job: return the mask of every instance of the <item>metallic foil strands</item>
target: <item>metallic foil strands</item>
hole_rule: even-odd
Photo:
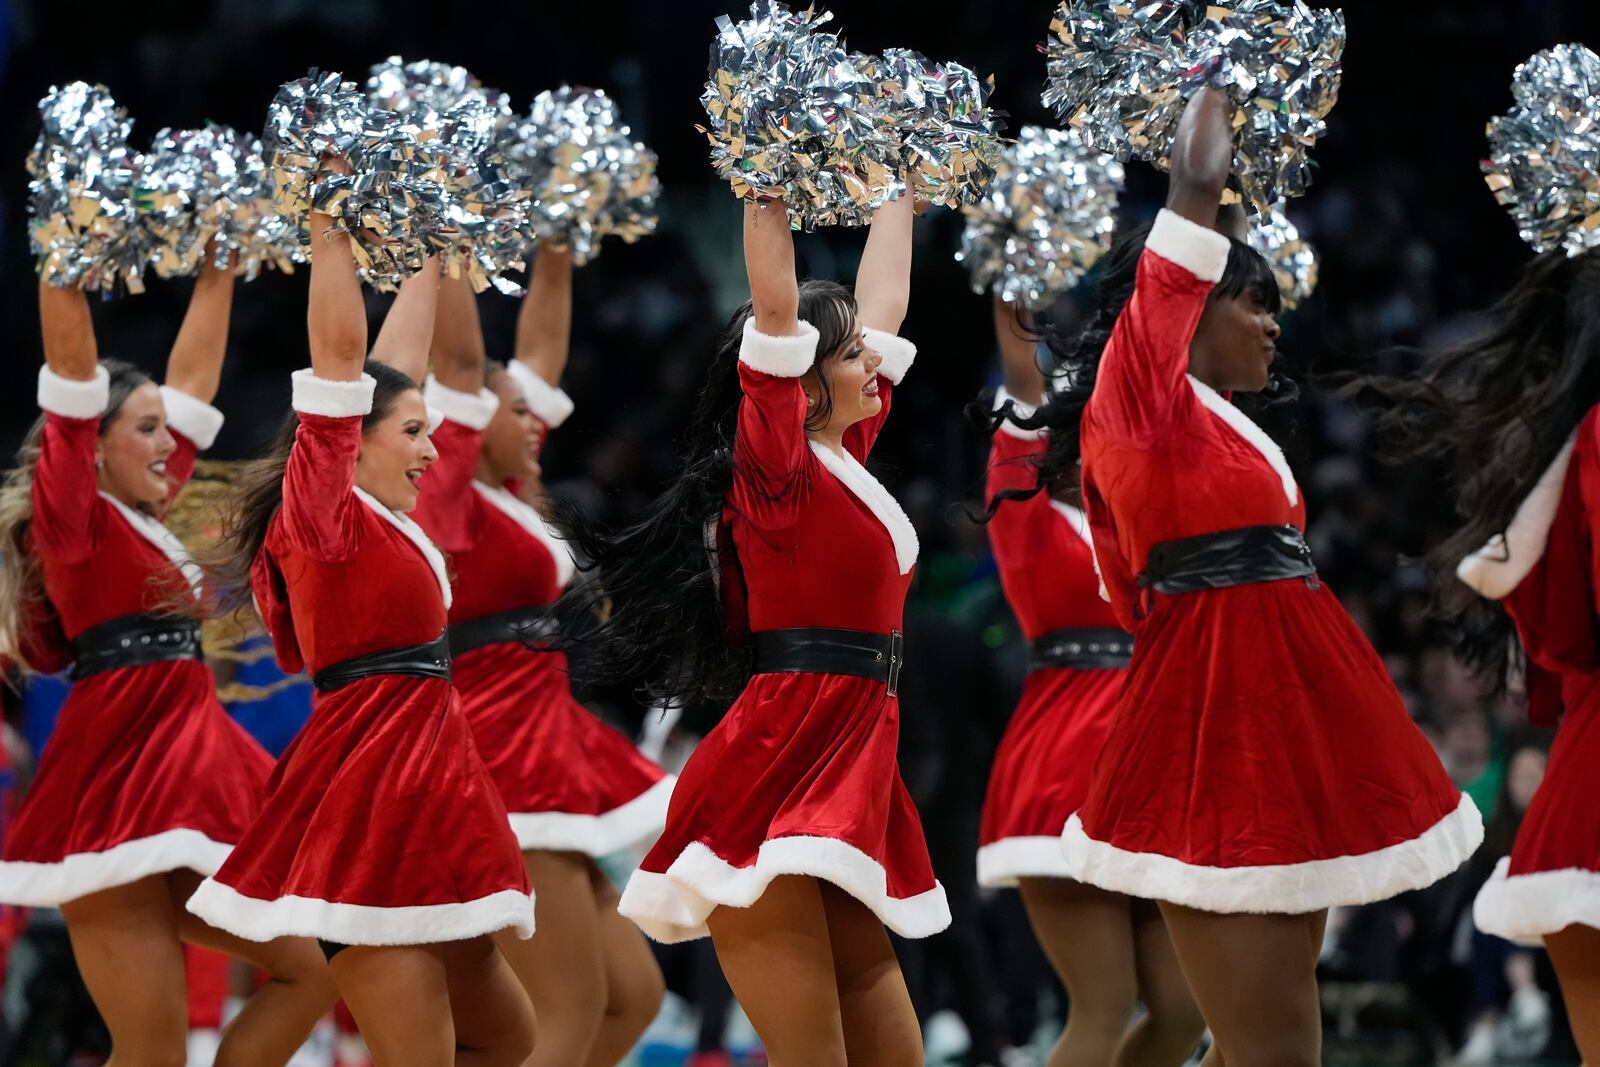
[[[1021,129],[1018,142],[1005,147],[992,180],[976,202],[961,209],[967,222],[956,258],[968,266],[974,292],[992,292],[1031,310],[1041,309],[1078,282],[1110,247],[1119,195],[1124,183],[1123,167],[1113,155],[1090,149],[1080,132],[1028,126]]]
[[[1512,87],[1515,103],[1509,112],[1488,122],[1489,157],[1480,166],[1497,201],[1511,213],[1522,239],[1541,253],[1561,248],[1571,257],[1600,246],[1600,56],[1580,44],[1565,44],[1537,53],[1515,70]]]
[[[923,199],[952,208],[977,200],[993,175],[1003,144],[997,134],[1004,124],[987,103],[992,85],[979,79],[973,71],[957,63],[938,64],[909,49],[888,49],[881,58],[867,57],[865,64],[877,83],[880,108],[887,112],[900,141],[906,180]]]
[[[76,82],[52,89],[40,102],[42,129],[25,163],[31,178],[29,186],[30,243],[44,278],[52,285],[113,293],[125,288],[130,293],[142,293],[147,248],[133,202],[133,184],[140,162],[127,143],[132,123],[104,86]]]
[[[264,155],[274,184],[274,197],[279,211],[303,225],[309,213],[312,189],[324,154],[331,153],[348,158],[364,131],[368,103],[354,82],[345,81],[339,73],[311,70],[306,77],[283,84],[270,104],[262,139]]]
[[[1182,37],[1187,23],[1184,4],[1172,0],[1062,0],[1050,24],[1050,36],[1045,45],[1047,80],[1042,99],[1064,123],[1081,133],[1088,148],[1117,155],[1119,159],[1148,158],[1153,145],[1168,146],[1183,105],[1179,84],[1183,72]]]
[[[422,129],[438,131],[441,138],[467,152],[490,148],[498,138],[500,130],[514,118],[507,94],[485,87],[464,68],[426,60],[404,63],[399,56],[391,56],[385,62],[373,65],[367,84],[368,98],[375,107],[397,113]]]
[[[1316,253],[1283,211],[1284,204],[1273,205],[1269,212],[1254,219],[1248,237],[1248,244],[1265,258],[1278,284],[1284,310],[1293,310],[1312,294],[1317,285],[1319,265]]]
[[[832,17],[828,12],[792,13],[776,0],[754,0],[749,19],[736,23],[727,16],[719,17],[711,54],[709,81],[701,97],[708,116],[707,134],[714,170],[744,199],[777,198],[787,203],[791,225],[806,229],[829,225],[865,225],[876,208],[903,193],[899,137],[876,97],[876,84],[861,57],[848,54],[837,36],[817,29]]]

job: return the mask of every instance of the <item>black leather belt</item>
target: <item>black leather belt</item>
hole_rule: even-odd
[[[1264,525],[1244,527],[1160,543],[1151,548],[1144,572],[1138,576],[1137,586],[1148,591],[1172,595],[1249,584],[1300,578],[1313,588],[1318,585],[1310,548],[1301,532],[1293,526]]]
[[[447,631],[450,652],[452,656],[459,656],[468,651],[494,644],[516,641],[531,645],[551,636],[557,629],[555,619],[547,606],[508,611],[450,624]]]
[[[1133,650],[1133,638],[1129,633],[1115,629],[1083,628],[1062,628],[1042,634],[1031,643],[1028,668],[1030,672],[1047,668],[1095,669],[1121,669],[1127,667]]]
[[[312,678],[318,692],[330,692],[364,678],[381,675],[398,675],[449,680],[451,676],[451,658],[446,634],[441,634],[439,638],[427,643],[373,653],[337,662],[315,673]]]
[[[753,674],[786,673],[812,673],[857,676],[884,682],[889,696],[897,695],[899,676],[904,663],[904,639],[899,629],[886,635],[853,630],[826,628],[786,628],[752,633]]]
[[[197,621],[182,616],[147,614],[134,614],[114,618],[89,628],[74,638],[75,660],[71,674],[72,680],[78,680],[110,670],[166,661],[202,658],[200,627]]]

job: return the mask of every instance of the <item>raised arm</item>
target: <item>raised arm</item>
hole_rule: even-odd
[[[168,357],[165,379],[166,386],[207,404],[214,399],[218,390],[226,351],[234,288],[233,270],[215,268],[208,253],[205,265],[198,276],[182,323]]]
[[[41,327],[45,360],[50,370],[59,377],[75,381],[89,381],[95,377],[98,364],[98,350],[87,298],[82,290],[75,288],[58,288],[41,279],[39,286],[39,299]]]
[[[440,273],[437,257],[429,257],[420,270],[402,282],[381,328],[370,358],[396,368],[420,385],[427,375],[430,348],[434,331],[440,284]]]
[[[572,313],[572,287],[573,263],[571,249],[546,245],[539,248],[529,286],[520,306],[515,335],[515,357],[551,386],[559,386],[569,356]]]
[[[745,205],[743,231],[744,255],[752,302],[754,329],[761,334],[774,337],[789,337],[798,335],[798,284],[794,259],[793,240],[785,205],[780,201],[768,200]]]
[[[367,324],[360,283],[356,270],[349,234],[332,231],[333,221],[329,215],[313,212],[310,217],[311,243],[310,251],[311,263],[308,303],[308,335],[313,375],[321,379],[335,381],[355,381],[360,379],[367,354]]]
[[[1031,323],[1027,312],[1018,306],[995,297],[992,306],[995,335],[1001,358],[1004,390],[1016,401],[1034,408],[1043,402],[1043,374],[1038,363],[1037,345],[1029,330]]]
[[[468,282],[463,279],[447,277],[440,281],[436,315],[434,322],[430,357],[434,374],[439,383],[450,389],[475,395],[484,387],[487,356],[475,297]]]
[[[1223,91],[1207,86],[1189,101],[1180,120],[1170,155],[1170,178],[1167,208],[1186,219],[1209,229],[1216,225],[1221,197],[1231,169],[1233,151],[1231,126],[1234,113],[1233,103]]]
[[[912,194],[908,193],[881,206],[874,214],[866,244],[858,269],[855,291],[858,319],[863,327],[897,335],[909,307],[914,209]]]

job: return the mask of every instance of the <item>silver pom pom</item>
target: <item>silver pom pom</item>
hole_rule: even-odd
[[[385,62],[373,65],[367,84],[369,101],[379,109],[393,111],[421,129],[438,131],[440,137],[467,152],[490,148],[513,116],[507,94],[486,87],[464,68],[426,60],[404,63],[399,56],[391,56]]]
[[[858,58],[848,54],[837,36],[817,29],[832,17],[829,12],[793,14],[775,0],[754,0],[749,19],[735,24],[727,15],[717,18],[718,34],[712,46],[709,81],[701,97],[709,118],[708,137],[714,169],[744,199],[776,198],[786,201],[792,225],[809,230],[819,225],[865,225],[876,208],[905,191],[900,175],[899,140],[876,99],[876,86]]]
[[[133,124],[104,87],[75,82],[52,90],[40,101],[42,129],[25,164],[31,177],[29,207],[31,248],[40,261],[40,272],[51,285],[112,293],[124,287],[131,293],[143,293],[143,272],[147,255],[146,236],[137,221],[133,197],[134,180],[140,162],[126,143]]]
[[[1004,125],[986,101],[993,86],[980,80],[973,71],[957,63],[935,64],[916,51],[889,48],[881,57],[864,57],[863,65],[878,84],[879,106],[887,112],[900,141],[907,180],[923,199],[952,208],[975,201],[991,178],[1002,148],[998,132]]]
[[[1001,298],[1033,310],[1041,309],[1080,280],[1109,248],[1125,172],[1113,155],[1091,150],[1077,131],[1024,126],[1016,143],[1005,148],[992,181],[977,202],[962,209],[967,222],[956,258],[968,266],[974,292],[994,291]]]
[[[1312,246],[1301,237],[1298,230],[1285,214],[1281,203],[1272,206],[1269,212],[1253,219],[1248,244],[1265,258],[1278,284],[1284,310],[1293,310],[1312,294],[1317,284],[1319,266],[1317,256]]]
[[[1488,123],[1489,157],[1480,166],[1498,202],[1509,210],[1523,240],[1542,253],[1562,247],[1570,257],[1600,246],[1600,56],[1579,44],[1565,44],[1540,52],[1518,67],[1513,76],[1514,108]]]
[[[1169,0],[1130,3],[1126,0],[1063,0],[1053,18],[1045,48],[1047,79],[1042,99],[1067,124],[1081,133],[1088,148],[1115,154],[1121,159],[1147,158],[1152,144],[1168,145],[1183,105],[1178,83],[1183,71],[1182,43],[1186,17],[1183,4]]]
[[[532,238],[572,249],[575,263],[583,264],[597,254],[602,238],[613,234],[631,242],[655,230],[659,181],[655,174],[657,156],[642,144],[632,140],[628,126],[621,125],[615,104],[603,91],[563,87],[538,94],[527,117],[508,129],[504,149],[513,176],[532,193],[528,222]]]

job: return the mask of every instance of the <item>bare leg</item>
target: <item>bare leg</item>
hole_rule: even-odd
[[[919,1067],[924,1063],[920,1024],[891,944],[881,920],[861,902],[831,883],[818,881],[831,943],[848,1062],[854,1067]]]
[[[457,1067],[520,1067],[535,1049],[535,1012],[524,989],[491,938],[484,937],[432,946],[445,966],[450,1007],[454,1021]]]
[[[210,926],[182,907],[202,880],[196,872],[182,871],[168,875],[168,888],[179,915],[179,932],[184,941],[243,959],[267,972],[270,981],[251,993],[236,1017],[225,1028],[215,1061],[217,1067],[256,1067],[287,1062],[338,997],[322,952],[313,939],[285,937],[268,942],[251,942]]]
[[[1151,901],[1133,900],[1131,904],[1136,969],[1140,996],[1146,1007],[1146,1013],[1123,1038],[1115,1060],[1117,1067],[1176,1067],[1186,1062],[1193,1053],[1205,1028],[1205,1022],[1184,978],[1170,937],[1156,905]]]
[[[630,1051],[659,1012],[665,993],[665,983],[654,955],[639,928],[617,912],[618,896],[616,890],[600,871],[590,867],[603,947],[607,998],[604,1014],[585,1067],[613,1067]]]
[[[1048,1059],[1048,1067],[1109,1067],[1126,1030],[1138,998],[1133,932],[1129,897],[1065,878],[1023,878],[1019,884],[1023,903],[1038,941],[1067,990],[1069,999],[1067,1025]]]
[[[707,920],[721,968],[766,1049],[770,1067],[847,1067],[844,1032],[827,919],[817,879],[790,875],[775,879],[749,908],[717,907]]]
[[[329,963],[334,980],[370,1051],[375,1067],[454,1067],[456,1060],[456,1039],[444,961],[430,946],[352,946],[339,951]]]
[[[187,1011],[184,963],[178,928],[179,919],[163,875],[156,875],[82,897],[62,906],[76,962],[90,994],[110,1030],[113,1048],[108,1067],[183,1067],[186,1062]]]
[[[530,999],[539,1022],[539,1035],[527,1067],[572,1067],[586,1063],[605,1011],[607,993],[601,929],[590,877],[591,864],[587,857],[571,852],[529,851],[523,854],[537,902],[538,931],[532,939],[521,940],[511,930],[499,932],[494,939]]]
[[[1544,942],[1556,970],[1573,1035],[1586,1064],[1600,1064],[1600,930],[1590,926],[1574,924],[1554,934],[1545,936]]]
[[[1321,1018],[1315,974],[1316,950],[1325,914],[1298,915],[1214,914],[1163,902],[1160,906],[1184,974],[1229,1067],[1318,1067],[1321,1062]]]

